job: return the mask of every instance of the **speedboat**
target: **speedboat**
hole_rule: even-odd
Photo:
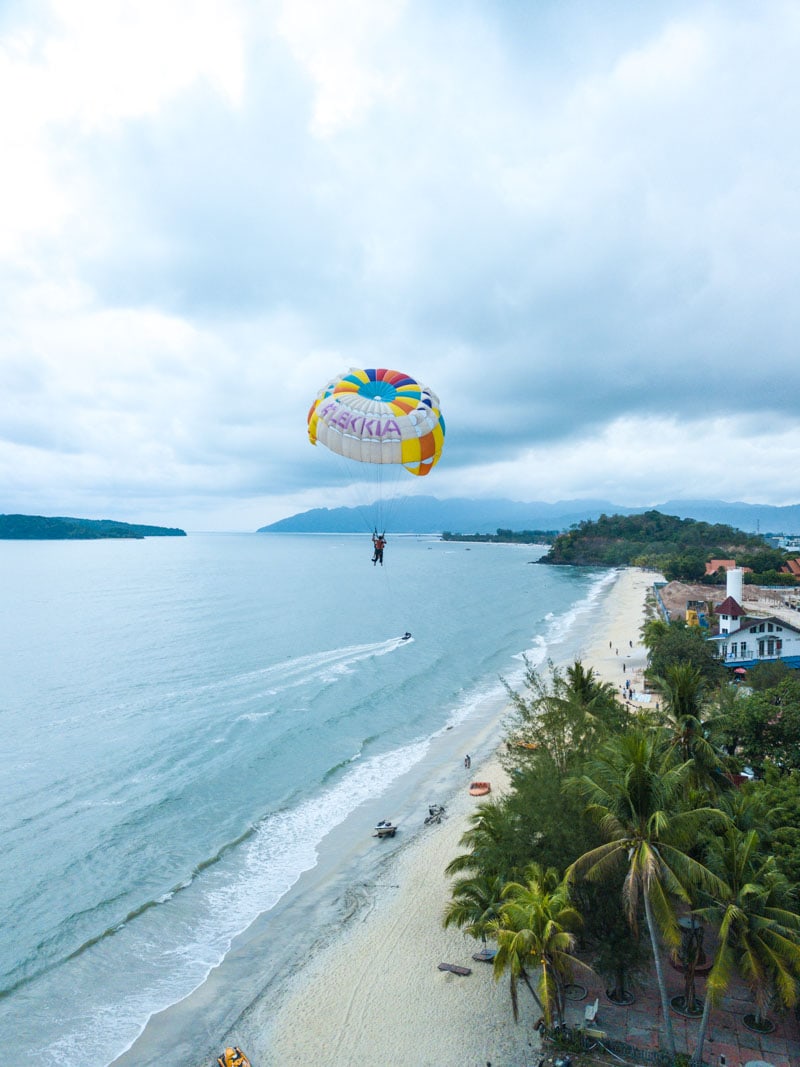
[[[394,837],[397,828],[396,825],[392,824],[390,820],[382,820],[376,824],[374,836],[381,838],[386,837]]]

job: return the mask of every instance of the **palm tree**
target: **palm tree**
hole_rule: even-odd
[[[539,671],[526,658],[524,680],[525,693],[518,693],[506,684],[506,688],[515,711],[515,729],[525,740],[534,741],[549,753],[559,774],[565,774],[576,755],[589,749],[606,730],[607,723],[618,710],[614,686],[599,680],[592,668],[586,670],[579,660],[565,670],[548,661],[545,671]]]
[[[718,932],[718,947],[706,985],[706,998],[693,1062],[701,1064],[710,1012],[728,987],[733,970],[737,969],[750,987],[756,1006],[756,1027],[762,1026],[766,1009],[774,996],[785,1009],[797,1004],[800,973],[800,917],[787,906],[790,897],[788,883],[778,871],[773,856],[759,856],[759,837],[755,829],[744,832],[731,825],[722,837],[712,844],[709,862],[720,874],[720,884],[712,904],[696,910],[698,917],[714,923]]]
[[[719,882],[704,866],[688,854],[699,820],[723,823],[722,812],[707,807],[684,812],[679,806],[691,765],[670,760],[660,752],[656,734],[636,730],[604,745],[584,776],[569,780],[567,787],[576,791],[588,802],[586,811],[598,824],[608,842],[582,855],[567,871],[568,881],[581,877],[599,878],[624,865],[623,900],[629,921],[635,930],[640,899],[643,905],[661,999],[668,1051],[675,1055],[674,1037],[659,947],[659,931],[670,947],[679,944],[678,927],[672,900],[690,901],[686,885],[693,884],[712,890]]]
[[[567,695],[574,697],[587,708],[603,701],[616,699],[616,689],[612,683],[602,681],[595,671],[593,667],[585,668],[580,660],[576,660],[573,664],[567,667],[565,674]]]
[[[568,900],[567,889],[554,868],[544,870],[534,862],[525,869],[525,882],[509,882],[502,891],[505,901],[500,910],[499,920],[489,924],[499,943],[494,962],[494,974],[496,981],[508,970],[514,1019],[518,1019],[517,985],[520,978],[526,983],[549,1026],[553,1017],[560,1026],[564,1019],[564,989],[574,967],[591,970],[571,954],[576,940],[573,931],[581,924],[580,916]],[[536,987],[532,984],[529,972],[530,967],[539,967],[540,975]]]
[[[445,928],[455,925],[474,937],[486,942],[486,937],[490,924],[498,920],[503,900],[503,881],[500,877],[477,874],[473,877],[457,879],[452,888],[452,898],[446,907],[443,922]]]
[[[653,648],[669,629],[669,625],[663,618],[658,617],[646,620],[642,625],[640,629],[640,634],[642,638],[642,642],[649,651]]]
[[[665,675],[655,680],[664,695],[664,706],[661,717],[668,736],[668,747],[675,750],[683,762],[693,760],[693,770],[690,776],[691,783],[710,792],[721,791],[731,787],[725,769],[726,759],[714,736],[718,732],[715,718],[707,712],[703,700],[704,681],[701,671],[690,663],[675,663],[666,668]]]
[[[657,679],[673,718],[677,721],[699,717],[703,697],[704,681],[701,671],[690,662],[677,662],[667,666],[663,676]],[[683,758],[690,758],[686,754]]]
[[[470,826],[461,837],[459,843],[469,851],[458,855],[445,867],[445,874],[450,875],[477,872],[487,876],[508,874],[508,836],[510,831],[509,820],[503,805],[495,800],[480,804],[468,819]]]

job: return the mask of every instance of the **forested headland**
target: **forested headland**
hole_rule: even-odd
[[[97,520],[63,517],[53,517],[18,515],[0,515],[0,539],[15,540],[78,540],[114,538],[139,539],[146,537],[187,536],[183,529],[128,523],[105,519]]]
[[[780,571],[790,554],[771,546],[763,536],[746,533],[731,526],[679,518],[652,511],[641,514],[628,516],[604,515],[594,521],[583,521],[555,538],[549,550],[539,561],[546,564],[600,566],[639,566],[661,571],[668,580],[708,581],[711,585],[724,581],[724,572],[706,576],[706,563],[715,559],[735,559],[737,566],[751,569],[745,580],[758,584],[795,585],[795,578]]]

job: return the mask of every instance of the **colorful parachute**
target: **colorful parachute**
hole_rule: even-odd
[[[431,390],[402,372],[386,369],[352,369],[347,373],[332,379],[318,395],[308,414],[308,431],[311,444],[322,443],[332,451],[350,459],[372,464],[400,464],[413,474],[421,476],[427,475],[440,458],[445,437],[445,424],[439,408],[439,399]]]

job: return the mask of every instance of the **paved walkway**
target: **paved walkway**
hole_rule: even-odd
[[[774,1031],[766,1035],[754,1033],[744,1025],[743,1016],[753,1011],[753,1002],[745,986],[734,980],[720,1007],[711,1011],[704,1053],[704,1062],[714,1067],[724,1062],[727,1067],[743,1067],[752,1061],[762,1061],[770,1067],[798,1067],[800,1063],[800,1025],[792,1012],[785,1015],[770,1013],[770,1019],[775,1025]],[[658,1048],[663,1046],[663,1014],[654,971],[644,974],[634,988],[635,1000],[631,1006],[617,1007],[607,997],[601,985],[589,986],[583,1000],[569,1002],[566,1020],[569,1026],[583,1025],[585,1007],[599,999],[597,1019],[592,1028],[604,1031],[608,1036],[642,1048]],[[700,1020],[685,1018],[672,1011],[672,1020],[677,1052],[691,1053],[695,1050]],[[682,976],[667,964],[665,974],[670,997],[683,994]],[[699,976],[696,980],[696,994],[701,1000],[705,990],[705,980]]]

